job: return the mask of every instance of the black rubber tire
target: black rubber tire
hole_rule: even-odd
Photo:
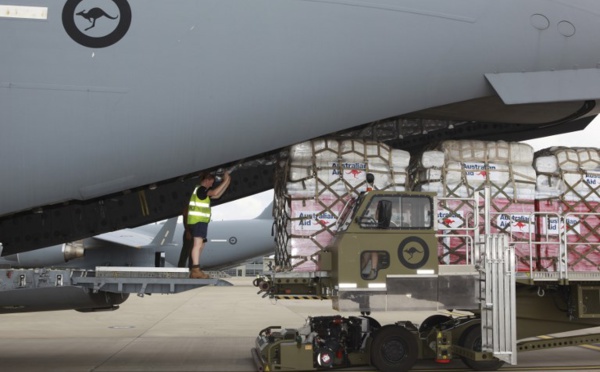
[[[383,327],[375,333],[372,341],[370,354],[371,358],[371,364],[381,372],[392,372],[407,371],[411,369],[417,361],[418,355],[418,345],[416,337],[409,331],[403,327],[395,325],[388,325]]]
[[[445,315],[437,314],[439,315],[434,315],[430,316],[427,318],[420,324],[419,329],[419,333],[427,333],[436,326],[447,321],[453,319],[450,317]]]
[[[459,342],[460,346],[476,351],[482,351],[482,344],[481,327],[479,323],[467,329],[461,336]],[[467,358],[461,357],[464,363],[473,370],[482,371],[496,371],[504,365],[504,361],[499,360],[494,358],[493,360],[485,361],[475,361]]]

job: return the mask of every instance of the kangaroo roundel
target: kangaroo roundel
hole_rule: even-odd
[[[84,46],[92,48],[103,48],[114,44],[120,40],[127,32],[130,26],[132,15],[130,6],[126,0],[67,0],[64,6],[62,14],[62,21],[66,32],[76,42]]]
[[[429,251],[427,248],[427,243],[422,239],[416,236],[412,236],[404,239],[400,244],[398,248],[398,256],[401,263],[406,267],[410,269],[418,269],[424,266],[427,262],[429,258]]]

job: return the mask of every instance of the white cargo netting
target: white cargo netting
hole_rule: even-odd
[[[539,269],[543,271],[589,271],[596,272],[600,271],[600,206],[600,154],[596,148],[579,148],[551,147],[537,152],[534,163],[537,173],[537,194],[536,209],[540,214],[537,221],[540,229],[537,248],[539,256]]]
[[[392,149],[385,144],[369,141],[346,139],[319,139],[298,144],[290,148],[288,158],[281,161],[277,168],[275,185],[277,241],[276,265],[284,269],[298,271],[317,271],[317,254],[330,243],[336,231],[336,224],[339,214],[348,200],[367,190],[366,173],[374,174],[374,188],[381,190],[402,191],[406,190],[407,172],[410,156],[407,151]]]
[[[471,242],[476,241],[476,235],[484,233],[484,216],[480,214],[476,218],[477,211],[483,211],[482,205],[475,206],[472,197],[487,187],[491,189],[490,233],[506,233],[516,245],[517,256],[520,270],[529,270],[532,260],[529,250],[529,238],[535,231],[533,220],[536,175],[533,166],[533,150],[530,145],[519,143],[475,141],[471,140],[459,141],[443,141],[434,151],[425,151],[411,170],[410,174],[413,178],[412,190],[436,192],[439,197],[446,198],[440,201],[438,209],[438,224],[441,236],[438,247],[438,256],[441,264],[465,264]]]

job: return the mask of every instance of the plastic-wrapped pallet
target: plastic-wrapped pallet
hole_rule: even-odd
[[[515,200],[532,201],[535,194],[536,174],[532,165],[533,159],[533,150],[530,145],[518,143],[473,141],[444,141],[439,147],[439,151],[427,151],[423,153],[419,162],[414,189],[421,191],[436,191],[440,196],[469,197],[480,190],[485,186],[490,186],[493,194]],[[440,166],[440,159],[444,160]]]
[[[337,219],[346,202],[367,188],[366,173],[372,173],[375,177],[374,187],[381,190],[406,191],[407,172],[410,156],[407,151],[392,149],[385,144],[369,141],[349,139],[340,140],[332,139],[319,139],[295,145],[290,148],[289,157],[276,171],[275,196],[283,201],[279,204],[283,206],[276,220],[278,230],[287,232],[277,240],[277,248],[285,262],[281,264],[295,271],[317,271],[317,256],[319,251],[327,246],[335,234]]]
[[[452,140],[441,143],[440,149],[445,155],[445,161],[476,162],[491,162],[518,165],[531,165],[533,161],[533,149],[529,145],[521,143],[515,142],[508,143],[504,141],[491,142],[471,140]]]
[[[328,192],[335,194],[345,193],[343,183],[337,173],[331,171],[332,167],[336,167],[336,162],[338,161],[339,145],[338,141],[333,139],[322,139],[313,141],[305,142],[292,146],[290,150],[288,169],[284,172],[288,174],[286,178],[287,182],[286,189],[297,196],[306,196],[310,197],[315,195],[315,190],[329,188]],[[320,177],[316,177],[315,173],[318,169]],[[322,183],[319,187],[317,184],[318,181]]]
[[[438,210],[438,218],[441,234],[446,235],[440,241],[438,254],[441,263],[449,263],[458,264],[465,263],[467,240],[474,238],[474,232],[466,230],[478,224],[483,231],[483,215],[479,216],[477,222],[474,216],[475,206],[472,201],[466,201],[489,185],[492,194],[491,209],[491,223],[492,233],[508,233],[515,245],[518,261],[518,270],[528,270],[532,260],[528,244],[530,236],[535,232],[535,227],[531,220],[534,209],[535,186],[536,176],[532,163],[533,159],[533,149],[529,145],[518,143],[474,141],[445,141],[439,146],[437,151],[425,151],[418,162],[417,168],[410,171],[415,177],[413,190],[437,192],[438,196],[454,199],[441,201]],[[472,238],[457,237],[457,235],[468,235]],[[480,199],[480,211],[482,211],[483,199]]]
[[[597,215],[600,211],[600,154],[597,148],[579,148],[551,147],[537,152],[534,164],[538,173],[536,210],[538,214],[537,222],[540,227],[538,242],[543,243],[538,246],[540,261],[540,269],[551,271],[563,270],[576,271],[600,271],[600,220]],[[560,234],[566,234],[567,250],[566,260],[559,257]]]

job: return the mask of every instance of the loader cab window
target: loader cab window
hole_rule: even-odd
[[[362,195],[358,200],[353,198],[347,201],[342,210],[339,217],[338,222],[337,231],[345,231],[350,225],[355,214],[356,214],[356,210],[362,198]]]
[[[359,225],[364,228],[383,229],[389,228],[391,221],[391,208],[393,203],[390,198],[374,197],[371,201],[368,207],[358,219]]]
[[[368,207],[358,219],[359,224],[362,228],[373,229],[431,229],[433,221],[432,215],[433,211],[433,202],[431,198],[426,196],[414,196],[400,194],[396,195],[377,196],[372,199]]]
[[[389,253],[384,251],[375,251],[369,250],[361,253],[361,258],[360,262],[361,266],[361,275],[362,279],[367,280],[373,280],[377,278],[378,272],[382,269],[387,269],[389,266]]]

